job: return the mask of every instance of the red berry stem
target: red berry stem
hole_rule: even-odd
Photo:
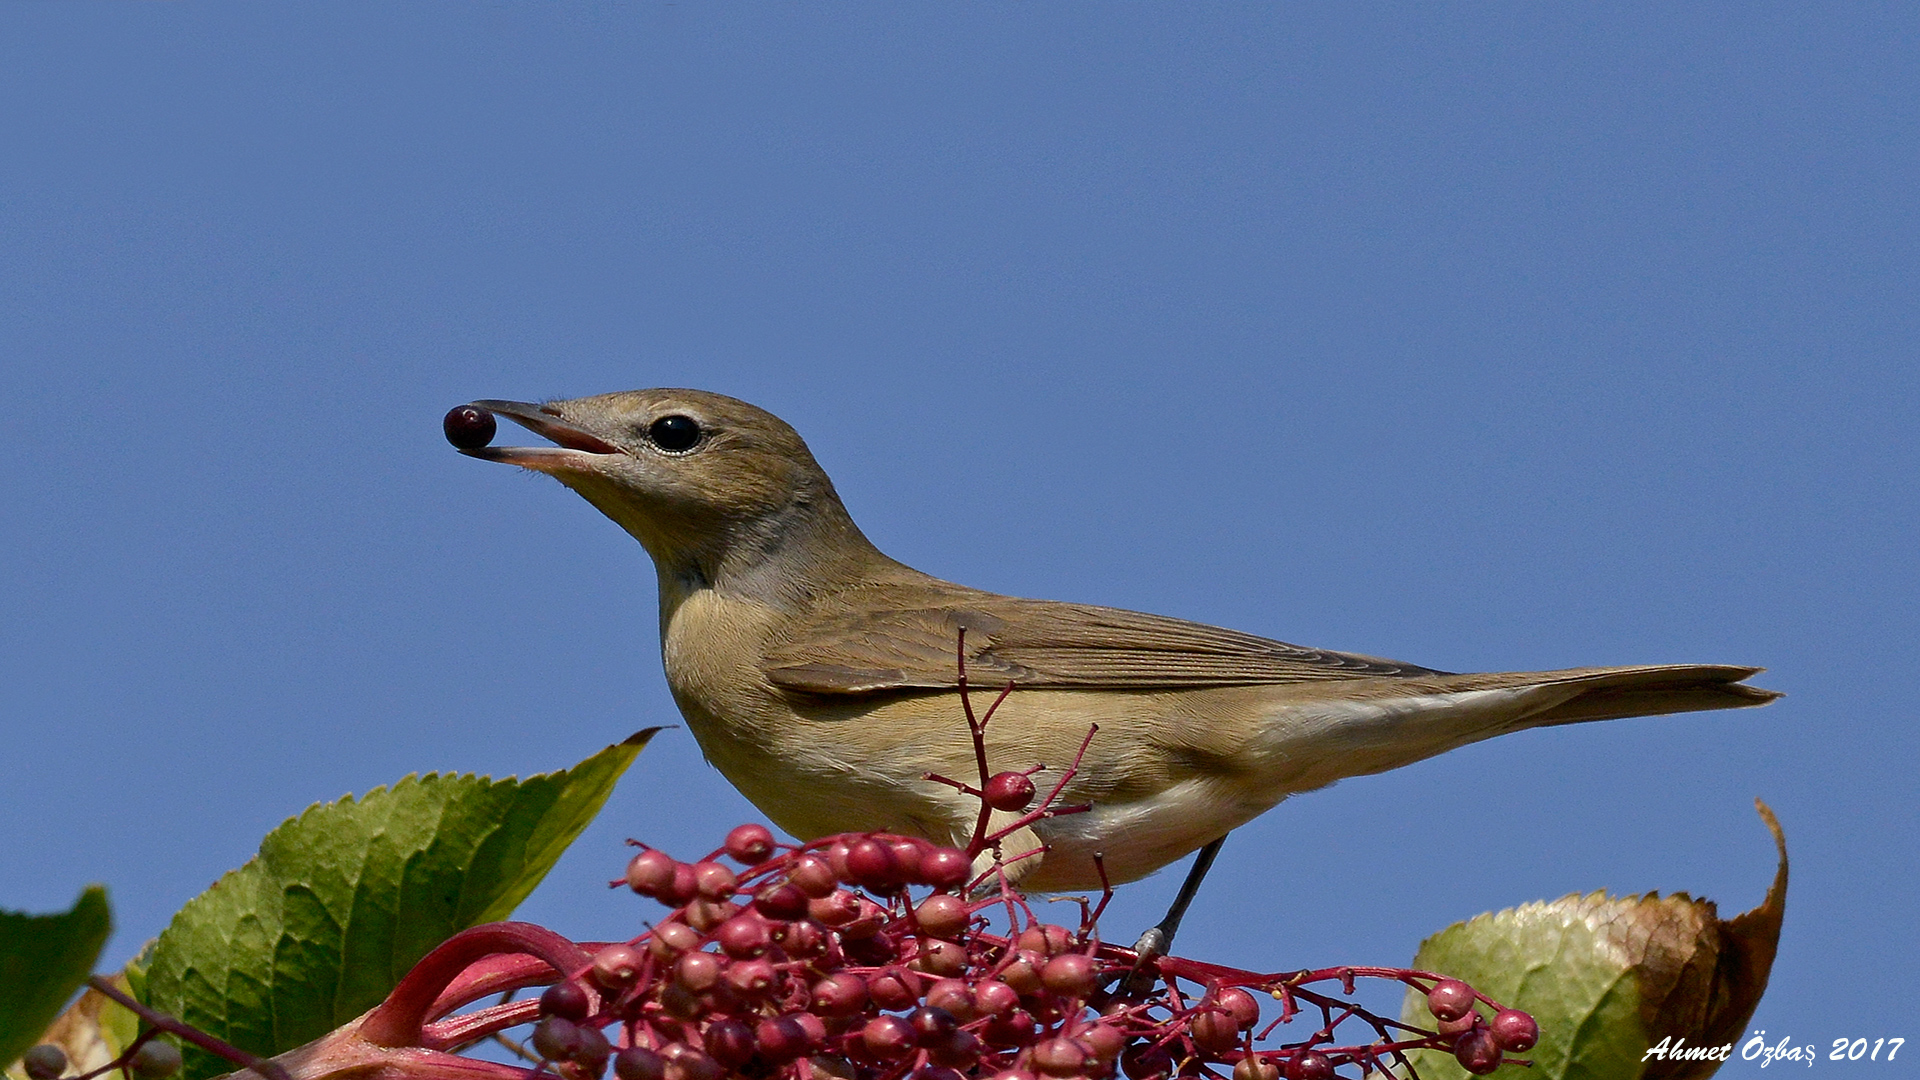
[[[246,1052],[168,1015],[149,1008],[121,991],[108,980],[98,976],[88,976],[88,986],[132,1012],[156,1029],[165,1031],[236,1064],[252,1070],[269,1080],[291,1080],[285,1070],[277,1063]],[[137,1045],[128,1048],[127,1059],[138,1049]],[[111,1063],[107,1068],[118,1067]]]

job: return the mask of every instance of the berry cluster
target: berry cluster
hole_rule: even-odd
[[[540,995],[532,1045],[542,1059],[573,1080],[602,1076],[610,1061],[620,1080],[719,1080],[726,1076],[861,1080],[1109,1077],[1120,1071],[1133,1080],[1230,1074],[1236,1080],[1331,1080],[1345,1064],[1366,1072],[1396,1064],[1410,1074],[1404,1051],[1417,1047],[1451,1050],[1472,1073],[1491,1072],[1504,1054],[1531,1048],[1538,1033],[1526,1013],[1500,1009],[1488,1024],[1474,1006],[1486,1000],[1459,981],[1399,969],[1349,969],[1260,975],[1169,957],[1147,959],[1099,942],[1090,910],[1078,929],[1042,923],[1010,888],[968,890],[971,861],[962,850],[886,834],[841,836],[783,851],[764,827],[743,824],[711,856],[688,864],[649,848],[632,859],[624,884],[674,908],[645,935],[599,948],[582,970]],[[1441,1031],[1410,1029],[1312,989],[1313,982],[1339,981],[1350,994],[1355,977],[1386,977],[1427,992]],[[1300,1016],[1304,1005],[1321,1021],[1296,1041],[1259,1047],[1278,1026]],[[1367,1043],[1342,1046],[1334,1030],[1350,1019],[1369,1027]],[[1257,991],[1279,1000],[1279,1015],[1264,1027]],[[1003,915],[1008,933],[992,932]]]

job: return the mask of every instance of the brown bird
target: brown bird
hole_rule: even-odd
[[[1068,765],[1094,722],[1100,725],[1064,803],[1091,803],[1092,812],[1046,819],[1007,840],[1007,858],[1045,847],[1020,863],[1025,887],[1043,890],[1097,889],[1096,852],[1114,883],[1136,879],[1218,839],[1293,794],[1401,766],[1492,736],[1547,725],[1765,704],[1779,695],[1741,682],[1762,668],[1718,665],[1654,665],[1461,675],[1373,657],[1309,648],[1172,618],[1080,604],[1003,596],[942,581],[886,557],[860,531],[798,433],[770,413],[735,399],[690,389],[654,389],[538,404],[484,399],[448,414],[448,437],[468,455],[544,472],[566,484],[635,537],[653,557],[658,576],[662,650],[668,685],[708,760],[781,828],[804,839],[845,831],[890,830],[952,843],[970,836],[979,803],[923,775],[977,776],[969,734],[956,699],[956,637],[962,627],[971,685],[1015,688],[986,732],[994,769]],[[488,413],[500,413],[552,441],[557,447],[492,447]]]

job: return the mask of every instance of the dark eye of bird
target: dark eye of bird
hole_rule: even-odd
[[[691,448],[700,440],[701,430],[697,422],[685,415],[669,415],[656,420],[648,427],[648,438],[661,449],[671,452],[681,452]]]

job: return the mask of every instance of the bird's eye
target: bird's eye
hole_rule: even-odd
[[[670,452],[681,452],[691,449],[701,438],[701,430],[697,422],[690,417],[675,414],[656,419],[648,428],[648,438],[660,449]]]

